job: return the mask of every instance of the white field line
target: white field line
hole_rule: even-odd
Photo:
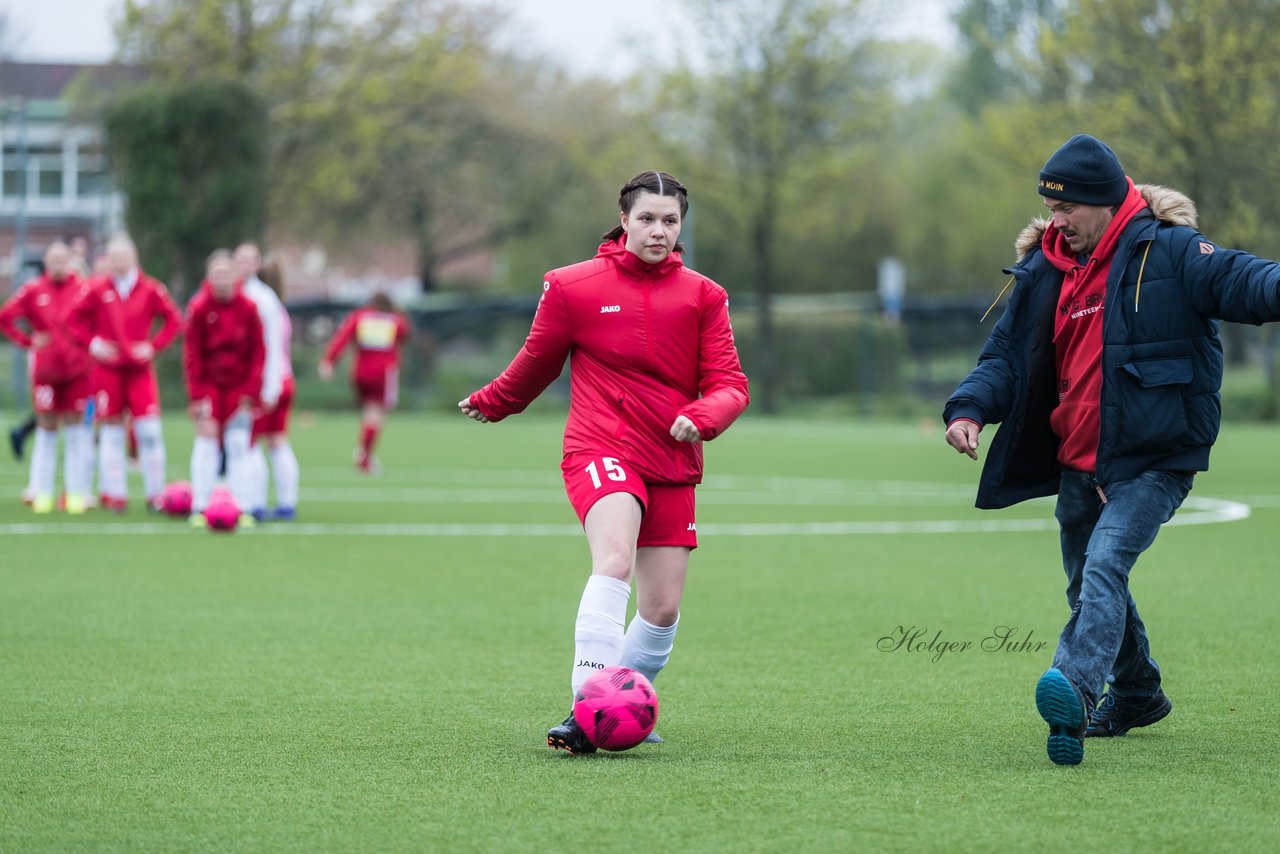
[[[1055,530],[1056,522],[1051,518],[1029,519],[991,519],[978,520],[850,521],[788,523],[706,523],[698,530],[708,536],[821,536],[900,535],[1028,532]],[[263,525],[247,533],[251,536],[345,536],[454,537],[564,537],[581,535],[581,527],[572,524],[394,523],[279,523]],[[177,533],[192,533],[175,521],[164,523],[17,523],[0,525],[0,535],[121,535]],[[1249,505],[1229,500],[1190,496],[1184,503],[1183,510],[1167,524],[1178,526],[1221,523],[1249,518]]]
[[[397,487],[333,488],[303,487],[300,494],[301,502],[381,503],[464,504],[558,504],[568,501],[563,489],[495,488],[425,488]],[[930,506],[953,506],[968,496],[921,493],[916,495],[874,492],[829,493],[737,491],[701,487],[698,491],[698,505],[793,506],[872,506],[895,505]]]

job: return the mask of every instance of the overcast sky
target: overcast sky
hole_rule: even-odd
[[[641,6],[589,0],[498,0],[499,4],[511,9],[516,20],[510,32],[528,35],[537,50],[552,55],[575,73],[614,76],[624,74],[636,64],[636,32],[648,32],[651,46],[664,54],[672,49],[671,39],[661,36],[671,28],[656,25],[647,29],[637,22],[638,15],[664,22],[679,19],[680,0],[650,0]],[[113,24],[123,6],[123,0],[0,0],[0,8],[6,13],[9,31],[4,42],[14,58],[31,61],[62,62],[105,62],[114,55]],[[955,0],[879,0],[888,11],[890,31],[899,36],[916,35],[945,45],[952,39],[946,10]]]

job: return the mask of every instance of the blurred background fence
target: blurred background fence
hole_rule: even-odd
[[[844,416],[938,417],[943,402],[972,366],[1001,308],[980,324],[988,298],[931,297],[907,299],[897,320],[887,318],[876,299],[860,294],[784,295],[775,302],[774,353],[780,415],[822,414]],[[401,367],[401,409],[443,411],[499,373],[523,343],[537,302],[533,297],[473,297],[439,293],[406,311],[414,330]],[[334,382],[321,382],[315,370],[328,340],[352,305],[323,299],[289,303],[294,332],[293,355],[300,409],[325,410],[351,407],[353,399],[345,374],[352,356],[349,351]],[[1223,333],[1231,363],[1222,395],[1225,417],[1272,420],[1277,416],[1274,375],[1276,335],[1269,329],[1226,324]],[[30,409],[22,353],[7,343],[0,344],[0,376],[9,378],[0,395],[0,409],[15,417]],[[752,298],[734,299],[733,324],[745,371],[752,377],[762,356],[758,346],[758,326]],[[182,380],[180,340],[157,360],[163,403],[169,412],[180,411],[187,401]],[[568,371],[533,406],[551,411],[568,406]]]

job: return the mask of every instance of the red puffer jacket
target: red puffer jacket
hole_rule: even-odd
[[[122,299],[109,275],[91,282],[86,296],[72,317],[72,332],[87,349],[94,336],[116,345],[119,353],[115,360],[106,365],[112,368],[136,368],[150,363],[139,360],[131,354],[131,346],[144,341],[150,342],[156,354],[172,343],[181,330],[182,318],[165,285],[138,269],[137,280],[128,297]],[[158,318],[160,322],[159,328],[152,332]]]
[[[187,306],[183,361],[190,401],[202,400],[214,391],[232,392],[257,400],[261,392],[265,355],[262,326],[255,304],[242,293],[238,285],[230,301],[221,302],[214,296],[211,285],[206,281]]]
[[[33,336],[37,333],[44,333],[49,339],[45,345],[34,349],[33,381],[38,384],[60,384],[86,373],[92,365],[87,352],[69,332],[68,319],[85,295],[87,288],[84,281],[70,271],[62,281],[55,281],[47,273],[27,282],[0,309],[0,331],[25,350],[33,347]],[[31,330],[31,335],[17,326],[18,319],[24,319]]]
[[[701,443],[676,442],[668,432],[679,414],[691,419],[705,441],[716,438],[744,411],[749,401],[747,379],[741,369],[728,314],[728,299],[724,288],[684,266],[677,253],[652,266],[624,248],[623,238],[600,245],[596,258],[548,273],[530,333],[516,357],[500,376],[470,397],[471,404],[492,421],[524,410],[561,372],[567,355],[571,365],[571,402],[564,440],[564,453],[610,451],[634,464],[646,482],[672,484],[700,483],[703,463]]]

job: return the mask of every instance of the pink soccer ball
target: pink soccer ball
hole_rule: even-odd
[[[166,515],[178,517],[186,517],[191,513],[193,501],[193,494],[191,484],[187,481],[177,481],[167,485],[161,495],[161,508]]]
[[[584,681],[575,696],[573,710],[574,718],[592,744],[604,750],[617,751],[627,750],[641,743],[653,731],[658,715],[658,700],[655,690],[647,678],[637,671],[621,666],[613,666],[599,670]]]
[[[215,489],[211,497],[210,502],[204,513],[209,529],[218,532],[233,532],[237,526],[241,512],[233,496],[226,489]]]

